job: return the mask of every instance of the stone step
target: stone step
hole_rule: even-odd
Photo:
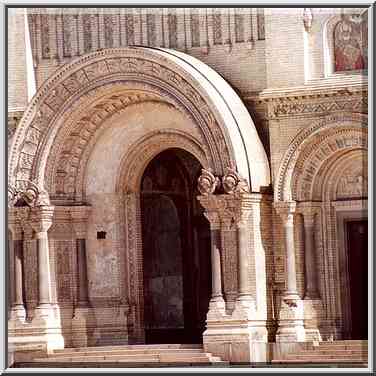
[[[353,350],[355,349],[347,350],[342,350],[322,349],[318,349],[316,350],[301,350],[299,354],[298,355],[319,354],[324,355],[328,354],[333,355],[340,355],[338,356],[344,355],[348,356],[355,355],[366,355],[368,354],[368,350]]]
[[[98,354],[88,355],[70,355],[63,357],[58,357],[50,356],[46,358],[39,358],[38,361],[42,359],[49,361],[53,361],[57,360],[62,361],[76,361],[92,360],[96,360],[116,359],[131,360],[135,359],[138,360],[142,360],[147,358],[161,360],[168,360],[177,358],[182,359],[189,359],[193,358],[198,359],[203,359],[210,360],[211,358],[215,359],[217,357],[212,357],[210,353],[188,354],[182,354],[178,353],[172,354],[134,354],[115,354],[108,353],[100,355]]]
[[[145,357],[141,355],[130,355],[126,356],[114,355],[107,356],[89,356],[83,357],[79,356],[68,358],[60,359],[62,358],[42,358],[36,359],[32,362],[39,363],[48,363],[52,364],[59,363],[86,363],[107,362],[140,363],[207,363],[218,362],[221,360],[217,357],[209,357],[205,355],[197,356],[187,356],[183,357],[178,355],[164,356],[154,355]]]
[[[75,352],[101,351],[103,350],[108,351],[114,350],[135,349],[141,350],[144,349],[146,350],[153,349],[203,349],[203,346],[200,344],[152,344],[150,345],[125,345],[103,346],[82,347],[78,348],[67,348],[54,350],[54,353]]]
[[[313,358],[322,359],[350,359],[367,359],[367,356],[359,355],[348,356],[346,355],[326,354],[327,355],[318,354],[312,353],[314,354],[307,354],[303,355],[297,354],[292,354],[286,355],[285,359],[309,359]]]
[[[162,349],[155,348],[153,349],[128,349],[106,350],[101,350],[95,351],[97,350],[85,351],[74,351],[54,352],[51,356],[55,358],[59,357],[60,358],[75,356],[80,355],[80,356],[103,355],[140,355],[145,354],[143,355],[152,354],[186,354],[190,355],[195,354],[199,354],[203,353],[203,349],[181,349],[183,348],[175,349],[170,348],[166,349],[162,348]]]
[[[286,354],[283,359],[274,359],[271,363],[343,363],[366,364],[368,361],[368,342],[359,340],[346,340],[344,341],[320,342],[318,346],[312,349],[302,350],[296,353]]]
[[[45,362],[27,362],[17,363],[14,368],[157,368],[164,367],[162,368],[171,367],[205,367],[209,368],[222,367],[229,367],[229,362],[224,361],[216,362],[199,362],[195,363],[183,362],[176,362],[168,363],[156,361],[150,362],[136,362],[112,361],[90,362],[64,362],[58,361],[53,363]]]
[[[308,363],[317,364],[321,363],[323,364],[338,363],[366,365],[368,361],[367,360],[363,360],[345,359],[325,359],[319,358],[321,359],[276,359],[272,361],[272,364],[276,364],[280,363],[287,364],[310,364]]]
[[[358,345],[354,346],[350,345],[339,345],[333,346],[323,345],[319,345],[317,348],[321,350],[330,350],[334,351],[339,350],[368,350],[368,345]]]

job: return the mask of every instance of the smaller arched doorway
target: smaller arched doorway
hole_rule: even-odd
[[[157,155],[149,164],[142,177],[141,196],[143,255],[144,315],[145,343],[200,343],[202,339],[211,291],[210,234],[209,225],[197,200],[196,182],[202,166],[191,154],[180,149],[169,149]]]

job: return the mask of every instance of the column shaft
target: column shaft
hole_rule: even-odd
[[[86,251],[86,239],[76,239],[77,254],[78,272],[78,303],[80,307],[86,307],[88,304],[88,295],[87,274]]]
[[[39,295],[39,299],[38,306],[47,305],[51,304],[51,286],[50,271],[49,254],[49,250],[47,232],[41,232],[37,234],[38,260],[38,277]]]
[[[249,259],[248,250],[249,246],[247,228],[244,226],[239,226],[237,234],[238,238],[238,285],[239,297],[250,296],[249,269]]]
[[[305,258],[306,280],[306,291],[305,296],[309,298],[313,298],[318,296],[318,288],[316,268],[315,245],[314,232],[314,228],[313,223],[307,223],[304,220],[305,244]]]
[[[287,294],[297,294],[296,268],[295,260],[294,241],[293,214],[288,214],[284,224],[285,238],[286,263],[286,282]]]
[[[14,297],[13,306],[24,306],[23,291],[23,240],[13,240],[14,248]]]

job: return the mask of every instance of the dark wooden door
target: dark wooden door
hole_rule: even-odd
[[[367,228],[368,224],[367,220],[360,220],[347,222],[348,259],[350,288],[351,303],[351,339],[367,339],[368,335],[368,250],[368,232]]]
[[[144,172],[141,195],[144,295],[144,317],[145,339],[147,344],[170,343],[198,343],[202,341],[202,334],[204,330],[211,289],[210,236],[209,224],[203,215],[202,210],[197,210],[196,194],[194,186],[197,179],[192,172],[186,169],[177,155],[173,151],[169,150],[160,154],[152,161]],[[194,170],[198,170],[199,165]]]

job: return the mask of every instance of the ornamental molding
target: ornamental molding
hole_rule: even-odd
[[[277,175],[274,193],[274,201],[291,201],[293,192],[292,185],[292,177],[298,164],[301,158],[304,162],[304,155],[307,153],[306,150],[317,150],[317,153],[330,154],[334,154],[335,150],[332,151],[333,144],[328,145],[329,149],[321,150],[319,145],[334,134],[344,132],[355,131],[366,137],[367,133],[367,115],[351,113],[335,114],[326,116],[314,122],[308,127],[299,132],[289,146],[282,159]],[[359,147],[367,148],[366,144],[363,140],[363,136],[358,139]],[[347,140],[342,146],[350,148],[355,145],[347,145]],[[339,147],[343,144],[341,141]]]
[[[257,93],[242,93],[243,100],[250,103],[254,106],[263,104],[267,105],[267,118],[274,119],[293,116],[301,116],[322,114],[330,112],[348,111],[368,113],[368,88],[367,81],[360,83],[339,84],[334,82],[330,85],[324,84],[322,86],[314,85],[301,88],[291,88],[270,90]]]
[[[220,114],[216,108],[210,108],[211,100],[207,93],[203,91],[199,93],[195,86],[194,80],[176,63],[152,54],[150,50],[130,48],[115,48],[98,51],[84,56],[61,67],[58,72],[45,82],[34,97],[25,112],[14,135],[10,150],[9,167],[10,181],[18,186],[25,186],[25,181],[34,179],[38,182],[44,181],[49,149],[59,128],[59,123],[64,113],[71,111],[72,104],[84,95],[91,96],[87,89],[102,86],[111,81],[139,81],[160,87],[185,105],[186,110],[194,116],[202,131],[214,162],[216,170],[222,171],[229,163],[232,150],[223,130],[226,125],[217,123],[216,116],[223,122]],[[190,109],[186,107],[186,103],[190,103]],[[161,59],[166,65],[160,64]]]
[[[199,161],[202,166],[207,166],[208,162],[205,151],[198,140],[188,133],[174,129],[164,129],[163,132],[156,130],[143,137],[131,147],[121,160],[120,169],[116,184],[116,192],[135,193],[140,191],[142,176],[149,162],[158,154],[164,150],[177,147],[189,152]],[[79,184],[83,186],[85,179]]]

